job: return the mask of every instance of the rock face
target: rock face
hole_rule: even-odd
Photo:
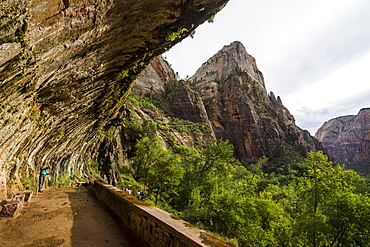
[[[354,168],[359,171],[365,171],[370,173],[370,108],[365,108],[360,110],[357,115],[344,116],[332,119],[324,123],[315,134],[316,138],[322,142],[329,150],[332,156],[334,156],[337,162],[341,164],[346,165],[351,168]]]
[[[262,73],[258,69],[254,58],[247,53],[243,45],[239,42],[234,42],[222,49],[199,68],[195,74],[186,82],[180,81],[175,85],[167,84],[167,89],[166,104],[172,115],[176,117],[198,123],[209,123],[212,129],[212,134],[215,138],[229,140],[234,146],[235,155],[240,161],[255,162],[264,155],[276,161],[280,158],[297,155],[303,157],[309,151],[323,150],[327,153],[326,148],[306,131],[299,129],[295,124],[294,118],[283,105],[279,97],[275,97],[273,93],[267,94]]]
[[[167,110],[162,114],[156,113],[152,115],[149,109],[134,109],[130,114],[129,118],[138,120],[144,122],[149,119],[156,121],[170,122],[173,118],[177,118],[189,121],[200,125],[205,128],[203,133],[177,133],[174,129],[170,135],[180,143],[187,146],[193,146],[198,142],[210,142],[216,138],[214,133],[201,97],[197,92],[191,89],[188,83],[183,80],[178,81],[175,77],[174,71],[169,67],[167,62],[161,56],[151,63],[149,67],[141,75],[135,82],[133,89],[139,96],[147,96],[153,98],[160,98],[163,103],[163,107]],[[157,135],[162,137],[170,134],[161,132],[161,130],[157,130]],[[125,139],[135,142],[135,137]],[[167,147],[169,144],[162,144]]]
[[[217,138],[230,140],[234,144],[236,155],[241,161],[255,162],[262,156],[277,158],[285,155],[289,148],[293,148],[297,152],[305,155],[307,151],[324,149],[314,138],[306,134],[296,126],[294,118],[283,105],[279,97],[276,99],[273,93],[267,94],[262,73],[258,69],[254,58],[247,53],[243,45],[239,42],[234,42],[222,49],[205,63],[201,67],[190,79],[193,89],[200,94],[206,107],[208,116],[211,122]]]
[[[153,59],[190,34],[195,28],[208,19],[224,6],[229,0],[194,0],[190,1],[176,0],[127,0],[123,1],[105,0],[94,1],[90,0],[75,1],[47,0],[5,0],[0,2],[0,112],[0,174],[5,174],[7,181],[13,180],[17,182],[22,177],[35,176],[43,163],[50,162],[54,176],[64,172],[81,176],[89,176],[87,167],[97,161],[101,166],[102,175],[107,176],[113,184],[117,178],[119,148],[112,144],[121,139],[116,130],[125,114],[122,110],[122,105],[136,78]]]
[[[178,88],[166,101],[166,105],[173,115],[179,118],[191,121],[197,123],[210,123],[209,121],[207,112],[205,106],[201,97],[198,93],[192,90],[184,81],[180,81],[177,86]]]
[[[238,42],[233,42],[230,46],[225,46],[216,54],[201,66],[196,72],[189,80],[192,81],[218,81],[227,78],[231,74],[239,73],[244,72],[250,78],[247,78],[251,81],[257,82],[262,89],[265,89],[264,79],[262,73],[258,70],[255,59],[250,55],[246,52],[245,48],[242,43]]]
[[[153,61],[150,65],[139,77],[135,82],[133,87],[133,91],[139,92],[140,96],[145,96],[150,95],[155,97],[159,97],[165,93],[165,88],[167,84],[175,80],[175,76],[174,72],[170,67],[168,63],[161,56]]]

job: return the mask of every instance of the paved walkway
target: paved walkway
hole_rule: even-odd
[[[17,218],[5,217],[0,218],[0,246],[15,247],[52,247],[56,246],[91,247],[115,247],[124,246],[133,247],[132,241],[130,242],[111,215],[111,214],[101,207],[97,200],[91,195],[86,187],[79,187],[77,188],[62,188],[64,189],[50,188],[46,189],[43,193],[39,193],[31,198],[30,202],[26,202]]]

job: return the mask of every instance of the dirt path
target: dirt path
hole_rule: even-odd
[[[44,192],[32,197],[30,202],[25,203],[18,217],[14,218],[4,217],[0,218],[0,246],[15,247],[52,247],[56,246],[91,247],[97,246],[101,247],[132,246],[124,235],[117,223],[107,211],[101,207],[97,200],[89,194],[87,187],[79,187],[77,188],[65,188],[61,189],[53,188],[48,188]]]

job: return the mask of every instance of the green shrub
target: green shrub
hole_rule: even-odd
[[[128,133],[141,133],[143,132],[143,128],[142,124],[138,119],[134,118],[127,118],[123,119],[123,124],[125,127],[125,131]]]
[[[186,120],[175,118],[173,118],[169,124],[170,127],[175,130],[180,132],[184,132],[190,134],[194,133],[195,134],[209,133],[212,131],[211,130],[207,124],[201,123],[196,123]]]
[[[28,190],[28,189],[32,189],[33,187],[37,187],[37,182],[35,177],[22,177],[20,180],[22,185]]]
[[[91,159],[88,164],[87,167],[88,172],[92,175],[95,176],[99,177],[100,176],[99,165],[98,161]]]
[[[72,185],[72,181],[71,176],[67,173],[62,173],[57,176],[57,177],[52,179],[52,185],[58,187],[71,187]]]

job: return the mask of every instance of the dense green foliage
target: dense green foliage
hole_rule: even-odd
[[[126,132],[131,133],[137,133],[141,135],[150,135],[155,134],[156,129],[159,129],[163,132],[183,132],[188,134],[192,134],[199,135],[203,133],[210,133],[211,131],[208,125],[204,123],[196,123],[186,120],[180,119],[173,117],[169,122],[167,118],[163,118],[161,114],[167,109],[163,109],[162,100],[157,98],[141,97],[133,93],[128,98],[129,103],[128,106],[133,110],[139,108],[149,116],[150,116],[150,119],[139,120],[137,119],[141,117],[135,118],[127,118],[123,121],[126,128]]]
[[[333,165],[322,152],[311,152],[305,160],[299,159],[298,150],[282,147],[282,157],[287,157],[285,165],[283,160],[263,157],[255,164],[242,164],[233,157],[233,146],[227,141],[219,140],[197,148],[184,146],[175,141],[168,143],[168,136],[155,134],[159,130],[173,130],[186,132],[186,127],[191,129],[197,126],[182,120],[176,120],[175,126],[155,118],[150,120],[127,120],[126,128],[139,133],[141,138],[136,142],[134,158],[130,168],[125,171],[135,179],[145,192],[148,201],[173,213],[189,222],[218,235],[240,246],[367,246],[370,241],[370,214],[369,181],[352,170],[345,170],[341,165]],[[139,104],[147,104],[146,109],[154,108],[153,104],[143,102]],[[184,129],[174,129],[178,123]],[[289,152],[293,158],[289,159]]]
[[[355,192],[356,188],[363,182],[363,178],[353,171],[346,171],[339,165],[334,167],[321,152],[310,153],[301,165],[304,169],[304,175],[287,178],[282,185],[277,178],[283,176],[275,174],[266,174],[261,171],[262,164],[256,164],[248,169],[238,163],[232,156],[232,146],[226,141],[217,141],[204,150],[198,150],[182,146],[176,146],[169,150],[163,149],[158,140],[143,138],[137,145],[137,160],[135,172],[141,171],[141,175],[136,177],[148,188],[149,198],[166,208],[175,209],[186,220],[210,231],[238,242],[240,246],[366,246],[370,241],[370,202],[369,195]],[[267,161],[263,158],[260,163]]]

